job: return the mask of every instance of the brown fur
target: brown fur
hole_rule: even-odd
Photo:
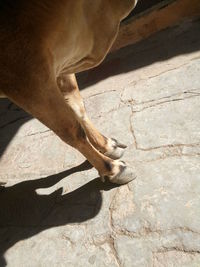
[[[87,117],[82,99],[80,95],[74,73],[86,70],[97,65],[103,60],[110,48],[117,34],[120,21],[131,11],[135,4],[135,0],[70,0],[50,1],[40,0],[19,1],[2,0],[0,6],[0,96],[4,95],[38,119],[55,132],[62,140],[80,151],[99,172],[101,176],[113,176],[113,169],[106,167],[116,165],[115,161],[104,155],[109,150],[107,138],[100,134]]]

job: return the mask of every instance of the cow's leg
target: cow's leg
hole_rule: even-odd
[[[83,128],[74,115],[74,111],[67,105],[63,96],[57,86],[54,79],[51,79],[47,73],[43,73],[42,70],[33,77],[41,77],[43,81],[34,81],[28,84],[26,89],[22,83],[21,87],[15,86],[15,88],[9,88],[3,92],[6,96],[18,105],[38,119],[57,134],[62,140],[80,151],[97,170],[103,181],[106,176],[111,182],[121,184],[127,183],[135,178],[131,168],[127,167],[124,162],[118,160],[114,160],[100,153],[90,142],[87,137]]]
[[[93,146],[101,152],[106,155],[113,159],[118,159],[123,155],[126,145],[120,143],[115,139],[111,138],[107,138],[100,133],[91,122],[86,113],[82,97],[81,97],[76,79],[74,74],[69,75],[65,74],[61,74],[57,79],[57,83],[65,99],[67,104],[74,112],[76,118],[80,123]]]

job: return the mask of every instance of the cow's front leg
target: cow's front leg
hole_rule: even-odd
[[[61,74],[57,79],[57,83],[65,99],[68,106],[73,110],[77,120],[79,121],[85,132],[90,141],[94,147],[107,156],[113,159],[119,159],[123,154],[126,146],[113,138],[108,138],[101,134],[92,123],[88,117],[86,113],[84,105],[83,100],[80,94],[76,79],[74,74],[69,75],[65,74]]]
[[[17,85],[14,89],[11,87],[4,91],[5,95],[18,105],[38,119],[57,134],[64,142],[75,148],[85,156],[88,160],[97,170],[103,182],[106,176],[112,183],[124,184],[134,179],[135,175],[131,168],[126,166],[124,162],[118,160],[114,160],[106,156],[97,150],[91,143],[87,137],[85,131],[80,123],[77,119],[77,115],[71,107],[67,105],[63,96],[57,87],[54,78],[51,79],[51,76],[41,71],[36,77],[42,77],[42,79],[30,81],[31,88],[22,84]],[[49,80],[44,80],[43,82],[43,77],[49,77]]]

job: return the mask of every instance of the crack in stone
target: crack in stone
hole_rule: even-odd
[[[50,129],[46,129],[48,130],[36,132],[31,134],[25,135],[25,137],[35,136],[36,135],[41,134],[52,131]]]
[[[183,253],[187,255],[193,256],[193,257],[199,254],[200,254],[200,251],[198,250],[193,250],[189,249],[191,250],[186,249],[182,246],[183,247],[175,247],[177,246],[168,247],[162,246],[161,249],[156,250],[158,251],[153,251],[152,254],[153,267],[158,266],[158,264],[155,265],[156,260],[157,261],[159,262],[159,255],[161,254],[165,254],[169,252],[174,252],[174,251],[179,253]]]
[[[91,119],[95,119],[93,120],[101,118],[103,116],[109,115],[111,113],[117,111],[119,111],[119,109],[122,109],[126,106],[120,106],[120,102],[118,106],[119,107],[116,107],[112,109],[107,112],[100,112],[100,114],[95,116],[96,115],[92,115],[91,118]]]
[[[113,227],[115,228],[114,232],[115,230],[116,235],[122,236],[126,236],[132,238],[142,238],[150,236],[148,235],[156,234],[160,236],[167,234],[173,234],[179,231],[183,233],[191,233],[196,235],[200,235],[200,232],[197,232],[187,227],[175,227],[170,229],[160,230],[159,229],[153,230],[149,227],[143,227],[143,229],[139,232],[138,233],[127,230],[128,229],[119,228]]]
[[[121,262],[115,247],[114,239],[111,235],[110,237],[110,247],[112,251],[118,265],[120,267],[122,266]]]
[[[157,74],[152,76],[148,76],[144,78],[140,79],[136,81],[131,81],[133,82],[128,83],[128,86],[137,84],[138,83],[151,79],[152,79],[159,76],[164,74],[178,69],[188,65],[191,64],[192,61],[200,59],[200,57],[198,56],[196,57],[195,57],[191,59],[187,62],[181,65],[177,66],[173,68],[170,68]]]
[[[170,149],[178,148],[191,147],[196,147],[200,146],[200,143],[186,144],[182,143],[170,144],[167,145],[157,146],[146,148],[139,147],[139,145],[138,145],[134,130],[133,121],[135,111],[134,113],[133,109],[131,105],[131,114],[129,118],[130,126],[129,126],[131,134],[132,134],[135,148],[137,149],[135,150],[146,151],[152,151],[154,150],[167,148]],[[181,152],[175,155],[173,154],[169,156],[175,156],[180,155],[178,156],[187,155],[185,152],[185,154]],[[157,160],[162,159],[166,158],[164,157],[166,156],[155,159]],[[195,155],[199,156],[199,153],[195,153]],[[168,157],[167,155],[166,157]]]
[[[164,101],[157,103],[153,105],[150,105],[139,110],[133,110],[134,113],[138,113],[150,108],[162,105],[168,103],[180,101],[184,101],[184,100],[196,97],[199,97],[200,95],[200,94],[196,94],[196,95],[189,96],[184,98],[178,98]]]
[[[111,231],[111,234],[109,236],[109,241],[110,247],[116,260],[119,267],[122,266],[116,249],[115,246],[114,239],[115,241],[116,233],[115,228],[113,224],[112,213],[112,209],[113,203],[115,200],[117,193],[118,195],[119,189],[116,189],[116,193],[114,194],[110,203],[109,210],[109,219]]]
[[[120,98],[121,101],[126,104],[128,101],[128,103],[132,103],[132,101],[135,106],[142,105],[150,103],[154,103],[154,102],[163,100],[172,98],[173,101],[173,97],[181,96],[187,94],[192,94],[196,96],[198,96],[200,94],[199,91],[200,93],[200,88],[196,88],[198,89],[192,89],[178,93],[173,94],[163,97],[142,102],[136,103],[135,102],[132,98],[127,100],[124,100]],[[125,91],[125,87],[121,95],[121,97],[122,97]]]
[[[138,146],[137,141],[134,130],[133,124],[133,120],[134,114],[132,109],[132,105],[131,107],[131,114],[129,118],[129,123],[130,125],[129,126],[131,134],[132,134],[135,148],[138,150]]]
[[[110,248],[114,259],[118,266],[121,267],[120,259],[119,258],[117,252],[115,248],[114,241],[114,236],[113,238],[111,234],[110,234],[106,236],[104,240],[100,241],[96,241],[93,239],[92,243],[93,245],[98,247],[99,249],[100,247],[101,246],[105,244],[108,244]]]
[[[200,254],[200,250],[197,249],[197,250],[186,249],[184,246],[180,247],[172,246],[173,247],[168,247],[162,246],[161,249],[160,249],[155,252],[152,253],[164,253],[172,251],[175,251],[182,252],[194,255],[195,254]]]
[[[113,90],[109,90],[101,92],[88,96],[87,99],[91,99],[90,98],[104,94],[112,92],[116,92],[118,90],[115,89],[111,89]]]
[[[167,155],[165,156],[163,155],[154,159],[148,160],[143,160],[140,162],[147,162],[145,163],[155,162],[160,160],[164,160],[168,158],[177,157],[199,157],[200,155],[200,153],[190,153],[192,154],[187,153],[183,153],[181,154],[177,154]],[[139,159],[138,162],[140,161]]]
[[[110,221],[111,234],[103,241],[103,243],[107,242],[110,246],[114,256],[117,261],[119,266],[122,266],[121,261],[116,250],[115,245],[115,238],[118,236],[126,236],[132,239],[135,238],[147,238],[152,235],[156,234],[160,238],[164,235],[174,234],[179,232],[179,230],[182,234],[187,233],[191,233],[196,235],[200,235],[200,233],[191,229],[188,227],[175,227],[170,229],[160,230],[159,229],[153,230],[150,226],[148,227],[144,227],[143,230],[138,233],[129,231],[120,227],[116,227],[114,224],[112,214],[113,210],[113,206],[117,195],[119,193],[119,189],[117,189],[115,194],[114,194],[110,203],[109,209]],[[169,248],[163,246],[157,251],[157,253],[162,252],[173,250],[175,250],[190,253],[200,253],[200,251],[198,250],[194,250],[186,249],[182,244],[182,247],[174,247],[173,245]]]
[[[125,101],[121,99],[122,103],[129,106],[131,105],[132,106],[132,110],[134,113],[138,113],[150,108],[162,105],[168,103],[172,102],[183,101],[187,99],[198,97],[200,96],[200,93],[198,93],[190,91],[185,91],[185,92],[178,94],[176,94],[160,98],[155,100],[151,100],[143,102],[137,103],[132,99],[126,100]],[[154,103],[155,104],[144,106],[143,108],[137,109],[137,107],[148,104],[150,103]],[[172,98],[175,96],[180,96],[180,98]],[[186,97],[182,97],[186,95],[186,94],[188,94],[188,96]],[[164,100],[167,99],[169,100]]]
[[[137,147],[139,146],[137,145],[136,149],[143,151],[150,151],[163,148],[170,148],[185,147],[195,147],[200,146],[200,143],[187,144],[183,144],[179,143],[181,144],[173,144],[158,146],[146,148]]]
[[[185,66],[189,65],[192,61],[200,59],[200,57],[198,56],[193,58],[192,59],[185,63],[176,67],[168,69],[168,70],[161,72],[158,74],[151,76],[148,77],[148,79],[152,79],[166,73],[176,70]]]

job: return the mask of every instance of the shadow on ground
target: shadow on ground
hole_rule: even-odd
[[[0,98],[0,159],[3,154],[6,148],[15,135],[19,129],[25,122],[29,121],[32,117],[20,108],[13,104],[10,100],[2,98],[1,100]]]
[[[112,53],[107,56],[106,60],[97,67],[86,72],[81,73],[77,75],[80,90],[83,89],[105,79],[116,75],[133,71],[160,61],[165,61],[176,56],[191,53],[199,50],[200,44],[200,36],[199,32],[200,24],[200,20],[198,19],[194,21],[187,21],[175,27],[167,29],[155,34],[151,37],[136,44],[123,48],[116,52]]]
[[[48,195],[40,195],[35,191],[38,189],[50,187],[54,185],[64,178],[65,178],[76,172],[80,172],[93,167],[86,161],[78,166],[62,172],[58,174],[43,178],[25,181],[19,183],[9,187],[0,187],[0,225],[1,229],[0,250],[0,267],[7,265],[4,258],[4,253],[17,242],[28,238],[46,229],[57,226],[65,225],[71,223],[78,223],[83,222],[96,216],[101,209],[102,201],[101,191],[104,190],[106,191],[118,186],[108,182],[102,183],[99,178],[94,179],[83,186],[69,193],[62,195],[62,188],[59,189]]]

